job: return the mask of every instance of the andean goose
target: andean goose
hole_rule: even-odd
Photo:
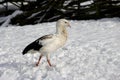
[[[38,61],[36,64],[36,66],[38,66],[42,57],[42,56],[46,56],[48,64],[50,65],[48,66],[51,66],[50,59],[50,53],[54,52],[56,50],[64,45],[67,39],[67,32],[66,27],[70,27],[70,26],[69,22],[65,19],[61,19],[57,21],[56,26],[56,33],[54,34],[46,35],[41,37],[30,44],[24,49],[22,53],[23,55],[29,52],[39,51],[37,52],[41,53]]]

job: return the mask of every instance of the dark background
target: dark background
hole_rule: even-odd
[[[7,16],[13,13],[16,9],[14,10],[10,10],[9,7],[8,2],[17,7],[18,7],[19,10],[23,11],[23,13],[19,15],[15,16],[17,17],[12,18],[10,24],[17,24],[21,25],[34,24],[38,23],[47,22],[55,21],[61,18],[64,18],[72,20],[81,20],[96,19],[105,18],[120,17],[120,0],[2,0],[0,3],[1,6],[2,4],[5,10],[0,10],[0,16]],[[0,24],[4,23],[5,22],[1,22]]]

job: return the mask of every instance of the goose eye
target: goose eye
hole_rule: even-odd
[[[66,21],[65,23],[67,23]]]

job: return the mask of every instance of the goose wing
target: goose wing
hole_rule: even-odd
[[[27,46],[25,48],[22,53],[23,55],[27,53],[28,51],[32,50],[39,51],[40,49],[41,48],[46,44],[52,41],[53,39],[52,40],[53,36],[51,33],[51,35],[47,35],[43,36],[31,43]]]

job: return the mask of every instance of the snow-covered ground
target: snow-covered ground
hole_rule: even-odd
[[[95,21],[96,20],[78,21],[70,21],[72,28],[68,29],[69,33],[69,37],[67,42],[65,46],[57,51],[51,55],[51,63],[55,65],[53,67],[49,67],[46,61],[45,56],[41,61],[39,67],[34,67],[35,63],[38,59],[39,55],[38,53],[34,54],[28,54],[23,56],[22,53],[21,53],[25,46],[27,45],[41,36],[55,32],[55,22],[49,23],[45,23],[33,25],[29,25],[22,27],[18,26],[0,27],[0,80],[120,80],[120,19],[118,18],[114,18],[110,19],[103,19]]]

